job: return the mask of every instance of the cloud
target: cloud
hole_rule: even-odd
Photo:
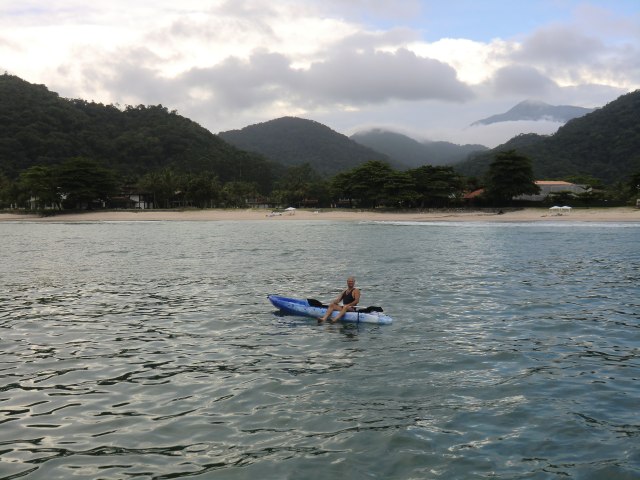
[[[391,20],[395,22],[413,19],[423,12],[424,8],[424,2],[417,0],[405,0],[393,2],[386,0],[312,0],[308,3],[314,4],[326,14],[343,16],[358,20],[365,18],[383,19],[387,21]]]
[[[473,98],[473,91],[457,79],[455,69],[439,61],[422,58],[403,48],[395,52],[365,51],[332,51],[326,53],[326,60],[313,62],[309,68],[293,68],[291,60],[285,55],[258,49],[247,59],[231,57],[209,68],[195,68],[169,79],[148,66],[154,63],[155,54],[146,49],[137,49],[116,56],[127,61],[105,62],[104,82],[98,89],[126,92],[129,98],[138,97],[144,103],[157,103],[161,98],[165,102],[172,100],[184,105],[201,101],[220,111],[232,112],[278,104],[287,104],[293,108],[322,109],[344,108],[383,103],[393,100],[409,101],[435,99],[447,102],[462,102]]]
[[[509,57],[509,61],[535,66],[538,71],[551,78],[561,85],[574,85],[594,83],[607,84],[631,89],[640,82],[640,51],[636,43],[624,42],[620,43],[612,41],[608,43],[604,41],[602,36],[598,36],[597,32],[586,34],[573,25],[552,25],[538,29],[525,39],[522,43]]]
[[[445,101],[465,101],[474,97],[471,89],[457,79],[455,70],[447,64],[432,59],[419,57],[406,49],[400,49],[395,52],[335,52],[328,61],[314,63],[306,75],[306,84],[309,92],[314,92],[318,99],[325,99],[330,101],[360,104],[383,102],[394,99],[410,101],[415,100],[437,99]]]
[[[277,102],[285,102],[290,103],[300,96],[299,82],[299,74],[291,68],[289,59],[283,55],[264,51],[257,51],[247,60],[229,58],[221,63],[210,68],[193,69],[176,79],[176,83],[191,89],[196,93],[199,88],[214,108],[227,111],[232,111],[255,108]]]
[[[606,49],[602,40],[575,30],[570,26],[554,25],[539,29],[525,39],[519,51],[513,55],[514,59],[524,62],[531,62],[566,66],[571,65],[589,63],[598,58]]]
[[[523,96],[527,98],[542,98],[555,91],[558,87],[556,83],[533,67],[522,65],[511,65],[498,69],[495,73],[492,79],[488,82],[496,95],[516,95]]]
[[[513,37],[474,35],[473,26],[483,24],[483,31],[516,32],[517,23],[501,30],[502,19],[492,10],[485,19],[486,8],[453,12],[453,7],[416,0],[279,0],[273,3],[262,0],[180,0],[155,0],[95,2],[89,5],[79,0],[59,0],[54,5],[44,0],[0,3],[0,67],[35,83],[44,83],[62,96],[122,104],[162,104],[216,131],[244,127],[248,122],[263,121],[287,114],[320,118],[333,128],[354,129],[358,123],[395,122],[399,126],[427,132],[447,125],[448,132],[510,107],[528,97],[549,102],[597,107],[640,85],[639,16],[620,15],[613,6],[602,10],[584,4],[570,11],[562,5],[563,23],[548,23],[549,16],[523,20],[523,29]],[[431,26],[438,24],[443,35],[435,38]]]

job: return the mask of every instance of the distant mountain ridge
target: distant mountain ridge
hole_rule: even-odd
[[[473,144],[459,145],[442,141],[430,141],[420,142],[406,135],[382,129],[373,129],[353,134],[350,138],[356,142],[382,153],[402,164],[412,168],[418,167],[427,164],[435,166],[440,165],[451,165],[466,160],[470,153],[489,150],[486,146]]]
[[[301,165],[307,163],[322,175],[332,175],[355,167],[371,160],[385,161],[395,167],[402,167],[382,153],[373,150],[358,143],[318,122],[295,117],[284,117],[248,126],[239,130],[234,130],[218,133],[220,138],[240,149],[260,154],[272,161],[289,166]]]
[[[482,176],[498,152],[512,149],[530,158],[536,179],[561,179],[569,176],[586,175],[599,179],[608,184],[627,181],[632,174],[640,171],[640,89],[623,96],[588,114],[569,121],[554,134],[549,136],[530,134],[519,135],[511,139],[506,143],[457,165],[456,169],[461,173],[468,176]]]
[[[503,122],[512,121],[538,121],[545,120],[563,123],[568,121],[585,115],[594,111],[594,109],[575,106],[562,105],[558,106],[551,105],[544,102],[531,100],[526,100],[521,102],[506,112],[488,117],[472,123],[471,126],[486,125]]]
[[[426,147],[484,148],[481,153],[471,153],[469,159],[455,164],[456,171],[468,176],[482,176],[498,151],[514,149],[531,159],[536,179],[562,179],[569,176],[590,175],[608,184],[627,181],[631,175],[640,171],[640,91],[629,93],[590,113],[569,121],[552,136],[529,134],[518,135],[491,151],[481,146],[462,146],[440,142],[421,143],[400,134],[378,130],[369,138],[382,139],[387,146],[375,145],[375,149],[365,146],[314,121],[288,117],[224,133],[219,137],[192,121],[162,106],[128,106],[123,109],[77,99],[65,99],[41,85],[31,84],[17,77],[5,74],[0,76],[0,175],[14,180],[25,170],[35,165],[53,166],[75,156],[89,158],[115,171],[124,178],[137,178],[149,172],[167,171],[215,174],[221,182],[256,182],[264,192],[286,172],[286,165],[309,163],[316,171],[330,175],[349,170],[367,161],[378,160],[389,162],[394,168],[403,169],[428,164],[447,164],[448,160],[424,151]],[[235,136],[252,145],[251,151],[273,151],[269,158],[240,149],[223,140]],[[254,135],[245,136],[246,131],[256,130]],[[404,154],[395,153],[403,147]]]

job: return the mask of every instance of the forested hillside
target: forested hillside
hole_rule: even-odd
[[[5,74],[0,77],[0,171],[12,179],[33,165],[57,165],[71,157],[87,157],[123,176],[135,178],[150,172],[168,168],[178,172],[213,172],[221,182],[236,180],[256,182],[266,189],[270,188],[275,172],[282,169],[259,155],[242,151],[224,141],[196,123],[162,106],[128,106],[124,108],[79,100],[62,98],[42,85],[31,84],[17,77]]]
[[[559,179],[571,176],[591,176],[607,184],[626,181],[633,174],[640,171],[640,91],[636,91],[620,97],[604,107],[582,117],[571,120],[553,135],[545,136],[530,134],[517,136],[506,143],[456,166],[457,171],[465,175],[483,176],[498,151],[515,150],[531,159],[535,176],[539,179]]]
[[[459,145],[442,141],[430,141],[420,142],[405,135],[380,129],[374,129],[354,134],[349,138],[361,144],[386,155],[400,163],[409,167],[418,167],[426,164],[435,166],[444,165],[451,165],[466,160],[471,153],[486,151],[487,147],[480,145]]]
[[[314,121],[293,117],[283,117],[274,120],[249,126],[242,129],[218,133],[221,138],[241,149],[259,153],[276,162],[291,166],[308,164],[315,170],[324,175],[332,175],[355,167],[369,161],[382,161],[389,162],[396,167],[402,167],[383,154],[361,145],[338,133],[326,126]]]
[[[553,136],[523,135],[456,167],[431,165],[428,157],[416,167],[398,164],[385,155],[361,145],[317,122],[288,117],[221,134],[236,146],[164,106],[117,106],[64,98],[44,87],[7,74],[0,76],[0,208],[62,209],[95,208],[133,208],[131,195],[156,208],[265,205],[320,206],[343,204],[372,207],[383,206],[419,207],[461,205],[464,192],[487,184],[485,173],[500,151],[513,150],[512,157],[530,161],[533,179],[565,179],[585,176],[613,186],[583,201],[628,202],[636,193],[637,178],[640,173],[640,92],[628,94],[597,111],[568,123]]]

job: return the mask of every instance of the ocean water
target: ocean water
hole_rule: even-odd
[[[279,222],[262,222],[0,223],[0,479],[311,479],[340,478],[355,479],[640,479],[640,224],[490,224]],[[356,275],[363,305],[381,305],[394,319],[393,325],[319,325],[312,319],[278,315],[265,297],[271,293],[328,300],[343,289],[347,275]]]

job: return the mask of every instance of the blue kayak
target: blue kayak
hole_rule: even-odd
[[[319,318],[326,313],[328,306],[322,304],[316,300],[310,299],[299,299],[273,295],[268,295],[269,301],[282,312],[286,314]],[[393,319],[383,313],[381,307],[367,307],[365,308],[357,307],[355,311],[349,311],[342,317],[341,321],[355,323],[386,324],[391,324]],[[333,319],[339,312],[332,312]]]

